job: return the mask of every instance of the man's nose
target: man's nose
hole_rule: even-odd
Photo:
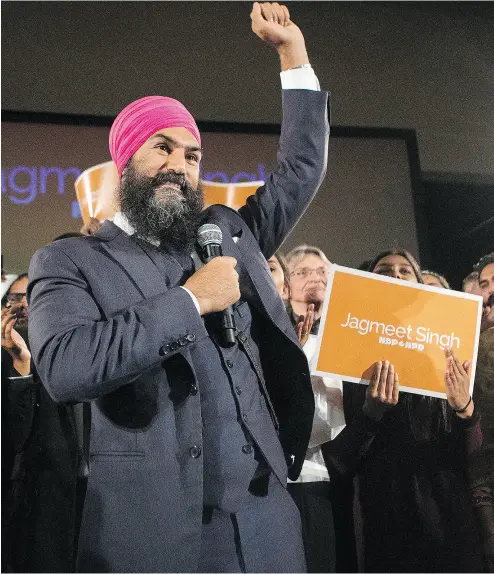
[[[168,156],[166,164],[166,169],[182,175],[185,174],[186,168],[186,163],[184,150],[178,149],[174,149]]]

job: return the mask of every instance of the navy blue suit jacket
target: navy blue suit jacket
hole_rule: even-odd
[[[189,294],[179,287],[172,287],[141,247],[111,222],[106,222],[94,237],[63,239],[36,252],[29,270],[30,339],[32,354],[40,376],[52,398],[61,402],[92,401],[91,465],[80,545],[80,569],[94,571],[192,571],[196,570],[200,546],[202,507],[202,458],[190,456],[192,445],[201,445],[201,373],[195,371],[190,349],[208,334]],[[279,422],[279,438],[290,466],[289,477],[296,478],[303,463],[313,419],[313,396],[307,364],[281,300],[277,294],[265,259],[275,252],[306,209],[325,175],[329,129],[327,118],[327,93],[303,90],[283,91],[283,123],[276,171],[238,213],[222,205],[207,208],[207,222],[217,224],[223,232],[223,253],[237,259],[242,301],[262,317],[262,334],[258,342],[267,388]],[[284,461],[267,459],[274,472],[286,481],[287,467]],[[270,452],[269,445],[260,445],[262,451]],[[200,393],[188,392],[195,385]]]

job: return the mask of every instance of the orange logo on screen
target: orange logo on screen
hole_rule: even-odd
[[[424,389],[432,393],[444,393],[445,346],[450,346],[461,361],[474,358],[480,301],[416,288],[405,283],[399,284],[386,281],[376,276],[353,275],[336,268],[326,317],[316,370],[356,378],[369,379],[368,367],[376,361],[387,359],[395,365],[400,379],[400,386],[412,389]]]
[[[202,181],[202,186],[204,193],[205,206],[216,204],[220,204],[225,205],[237,210],[245,204],[248,197],[254,194],[258,188],[265,183],[261,181],[234,183],[223,183],[207,181]]]
[[[91,216],[102,221],[112,217],[118,209],[114,197],[119,181],[115,164],[111,161],[88,168],[75,180],[75,190],[84,223],[88,223]],[[245,204],[248,197],[253,194],[264,182],[260,181],[235,183],[222,183],[206,181],[201,181],[206,207],[213,204],[221,204],[226,205],[234,209],[238,209]]]

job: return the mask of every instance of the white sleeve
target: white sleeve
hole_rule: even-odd
[[[24,376],[21,375],[17,376],[10,376],[7,378],[11,381],[25,380],[26,381],[32,381],[34,382],[33,374],[31,372],[31,374]]]
[[[306,67],[302,68],[295,68],[280,72],[281,84],[283,90],[298,89],[303,89],[315,91],[320,91],[320,85],[317,77],[312,67]]]
[[[197,299],[193,293],[190,290],[183,286],[180,287],[185,290],[191,297],[196,308],[198,313],[200,314],[200,306]]]
[[[318,446],[335,438],[343,429],[345,425],[343,402],[342,384],[340,380],[330,378],[311,375],[311,381],[315,402],[315,407],[312,431],[309,443],[309,448],[313,448]],[[317,344],[317,336],[310,335],[303,348],[305,354],[312,370]]]

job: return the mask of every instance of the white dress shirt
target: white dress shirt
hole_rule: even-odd
[[[312,375],[311,379],[315,402],[315,410],[312,430],[307,452],[300,476],[295,482],[301,483],[306,482],[329,481],[329,475],[322,455],[321,446],[324,443],[334,439],[345,427],[345,420],[343,408],[343,399],[342,380]],[[312,371],[315,354],[317,336],[311,334],[303,348]]]

